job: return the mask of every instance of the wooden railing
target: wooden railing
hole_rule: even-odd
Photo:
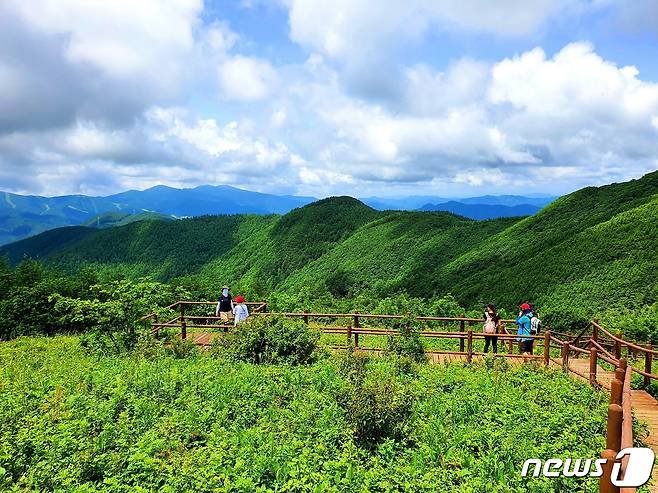
[[[658,375],[652,373],[653,356],[658,353],[650,344],[644,346],[623,339],[620,334],[613,335],[596,321],[591,322],[576,335],[547,330],[542,335],[523,335],[523,339],[535,341],[538,354],[528,354],[514,351],[517,334],[509,332],[505,324],[513,324],[515,320],[503,320],[503,331],[494,336],[504,344],[506,352],[496,353],[495,357],[516,358],[538,361],[545,366],[558,365],[565,371],[584,379],[592,385],[610,390],[610,403],[608,409],[606,449],[600,456],[608,460],[600,480],[600,491],[604,493],[616,493],[621,491],[611,483],[610,474],[616,455],[620,450],[633,446],[631,385],[632,373],[636,372],[644,377],[644,384],[648,385],[651,379],[658,379]],[[308,325],[313,319],[346,320],[352,322],[341,326],[315,324],[315,328],[323,333],[344,336],[345,344],[333,344],[334,348],[352,348],[367,351],[380,352],[382,348],[361,345],[360,336],[398,336],[399,332],[392,328],[363,326],[363,320],[390,320],[403,319],[403,315],[351,313],[267,312],[267,302],[248,302],[251,314],[259,316],[281,316],[302,319]],[[434,349],[426,352],[433,354],[464,356],[467,362],[486,353],[474,351],[474,341],[483,339],[486,335],[479,330],[474,331],[472,327],[484,321],[478,318],[417,316],[418,321],[455,325],[459,330],[422,330],[421,337],[431,339],[452,339],[458,342],[459,350]],[[181,328],[181,338],[186,338],[188,329],[212,329],[227,330],[227,324],[219,323],[220,317],[204,314],[191,315],[190,310],[210,305],[215,306],[217,302],[202,302],[180,301],[166,307],[162,311],[176,311],[178,315],[165,322],[160,322],[155,311],[139,320],[151,323],[151,334],[158,334],[163,328]],[[614,377],[609,385],[597,378],[599,360],[614,366]],[[588,373],[581,372],[572,362],[583,355],[588,359]],[[629,358],[643,360],[644,370],[635,367],[621,356],[625,348]],[[621,464],[622,479],[629,458],[625,458]],[[637,488],[624,488],[623,493],[635,492]]]

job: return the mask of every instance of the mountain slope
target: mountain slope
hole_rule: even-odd
[[[561,198],[530,217],[476,221],[444,212],[379,212],[350,197],[334,197],[313,203],[280,216],[219,216],[163,222],[144,221],[108,230],[65,228],[0,248],[0,255],[8,255],[14,263],[28,254],[70,271],[91,263],[112,271],[120,270],[132,276],[149,274],[164,280],[187,275],[190,286],[201,285],[199,292],[212,293],[226,281],[246,292],[266,296],[273,291],[342,297],[359,291],[378,298],[401,291],[420,298],[451,292],[464,306],[475,307],[490,301],[511,309],[524,300],[537,304],[544,312],[560,313],[571,320],[581,320],[611,306],[635,308],[658,302],[658,287],[654,280],[658,265],[658,171],[637,180],[598,188],[590,187]]]
[[[106,228],[120,226],[140,221],[170,221],[176,219],[172,216],[153,212],[144,212],[135,214],[116,212],[107,212],[97,216],[81,225],[96,228]]]
[[[436,282],[432,275],[436,267],[444,265],[462,253],[477,245],[489,236],[497,233],[519,220],[517,218],[480,222],[473,221],[444,212],[389,212],[364,225],[352,235],[325,255],[292,275],[280,287],[286,291],[299,291],[307,287],[321,289],[329,282],[329,289],[336,280],[336,271],[341,272],[340,281],[346,285],[341,288],[348,291],[357,292],[366,288],[375,290],[380,297],[402,290],[423,297],[429,297],[436,292]],[[332,286],[336,291],[340,286]]]
[[[556,306],[558,298],[570,306],[562,308],[585,314],[609,304],[640,303],[658,300],[655,285],[647,277],[647,272],[656,270],[658,263],[655,253],[658,249],[658,210],[655,205],[658,192],[658,172],[654,172],[638,180],[596,188],[590,187],[561,198],[538,213],[515,224],[439,269],[437,275],[442,281],[439,287],[458,293],[461,300],[469,304],[487,299],[485,293],[496,292],[495,301],[510,306],[524,300],[534,300],[542,305]],[[576,293],[570,291],[569,286],[590,286]],[[591,284],[583,279],[601,279],[601,283]]]
[[[229,216],[200,217],[169,222],[157,221],[141,221],[109,229],[101,229],[77,227],[56,229],[0,248],[0,256],[7,256],[13,264],[26,256],[42,260],[65,271],[72,272],[86,265],[94,265],[109,270],[121,271],[134,277],[149,275],[159,279],[169,279],[198,272],[205,264],[229,251],[244,238],[269,224],[276,216],[235,215]]]

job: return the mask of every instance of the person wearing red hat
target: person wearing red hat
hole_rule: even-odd
[[[238,295],[235,299],[235,305],[233,309],[234,319],[234,326],[236,326],[243,321],[246,320],[249,315],[248,309],[245,303],[245,299],[242,295]]]
[[[531,336],[531,329],[532,309],[531,305],[527,303],[520,304],[520,313],[516,320],[516,323],[518,327],[517,336],[517,340],[519,343],[520,354],[533,354],[533,349],[534,339],[531,337],[523,337],[526,336]]]

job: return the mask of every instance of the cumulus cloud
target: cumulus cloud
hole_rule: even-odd
[[[453,30],[459,28],[505,35],[523,35],[533,32],[549,18],[585,2],[581,0],[538,0],[531,2],[520,0],[501,0],[494,2],[483,0],[412,0],[404,2],[389,0],[378,2],[376,6],[366,0],[287,0],[291,38],[302,45],[308,46],[331,57],[347,57],[382,48],[390,48],[389,44],[418,40],[431,26],[446,30]]]
[[[225,99],[244,101],[255,101],[265,99],[274,89],[274,87],[277,83],[277,76],[275,71],[268,61],[252,57],[236,56],[226,60],[218,69],[218,77]]]
[[[589,42],[572,43],[551,54],[537,47],[497,61],[455,57],[445,66],[425,61],[406,62],[404,52],[410,45],[422,43],[426,33],[485,32],[512,38],[534,32],[556,16],[587,7],[586,0],[485,2],[481,0],[388,2],[376,9],[361,0],[330,2],[288,1],[291,38],[305,51],[306,61],[275,62],[223,19],[205,19],[201,0],[146,0],[130,5],[123,0],[98,4],[75,0],[6,1],[0,4],[0,92],[11,97],[0,97],[0,179],[4,190],[39,193],[103,193],[164,183],[177,186],[222,183],[281,193],[378,195],[390,187],[399,193],[450,193],[457,188],[502,193],[519,186],[525,192],[572,189],[578,186],[628,178],[658,167],[658,84],[645,80],[635,66],[620,66],[602,57]]]

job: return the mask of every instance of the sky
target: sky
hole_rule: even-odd
[[[453,197],[492,194],[563,194],[587,186],[630,180],[658,168],[658,1],[654,0],[331,0],[114,0],[106,3],[83,0],[1,0],[0,5],[0,191],[44,195],[82,194],[103,195],[162,184],[177,187],[227,184],[251,190],[279,194],[377,196],[426,195]]]

